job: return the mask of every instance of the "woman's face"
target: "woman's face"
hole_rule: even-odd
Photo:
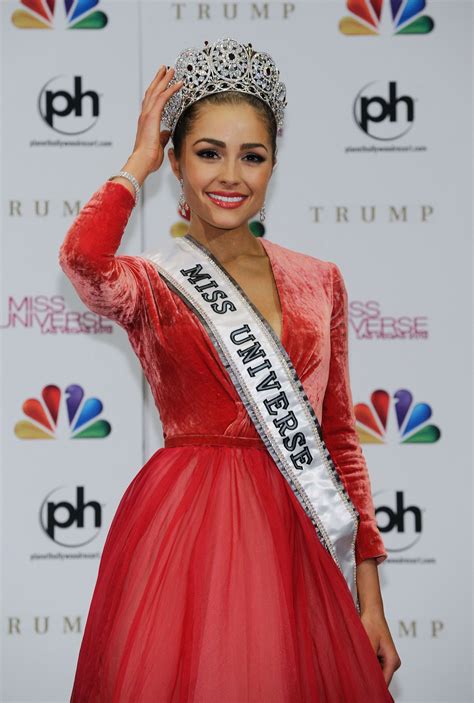
[[[249,104],[234,105],[203,105],[191,131],[186,135],[179,164],[175,160],[174,150],[170,149],[169,156],[175,175],[179,178],[180,172],[184,182],[184,196],[191,210],[191,221],[196,217],[211,226],[224,229],[233,229],[247,223],[264,204],[267,186],[273,170],[271,144],[264,121]],[[237,201],[229,202],[221,200],[218,196],[238,197]]]

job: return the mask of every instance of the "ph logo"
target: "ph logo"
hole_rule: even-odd
[[[354,100],[353,109],[354,120],[359,128],[371,138],[384,141],[399,139],[408,133],[413,126],[415,118],[415,99],[406,94],[399,95],[396,81],[390,81],[387,87],[376,89],[377,82],[373,81],[364,86],[359,92]]]
[[[422,509],[416,504],[407,504],[404,491],[395,491],[394,497],[392,491],[380,491],[374,493],[374,499],[383,493],[389,493],[393,496],[386,505],[377,503],[375,511],[378,526],[388,552],[401,552],[409,549],[416,545],[421,538],[423,527],[423,520]]]
[[[94,127],[98,120],[100,111],[100,97],[98,93],[92,90],[83,91],[83,77],[74,75],[72,90],[69,90],[71,81],[64,76],[57,76],[46,83],[41,90],[38,99],[38,106],[41,117],[48,126],[58,133],[68,135],[76,135],[85,133]]]
[[[102,506],[99,502],[92,500],[85,502],[84,493],[84,486],[77,486],[75,496],[71,496],[70,490],[63,486],[52,490],[45,498],[40,509],[40,524],[46,535],[54,542],[59,545],[70,548],[81,547],[93,541],[98,535],[102,526]]]

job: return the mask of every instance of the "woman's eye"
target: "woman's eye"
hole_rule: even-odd
[[[206,158],[208,157],[204,155],[211,154],[216,154],[216,152],[212,150],[206,150],[198,152],[198,156],[202,156]]]
[[[208,158],[212,159],[214,155],[217,155],[217,152],[213,150],[203,150],[197,153],[198,157]],[[254,153],[249,153],[251,154],[246,154],[244,158],[251,157],[250,161],[257,163],[261,162],[265,160],[263,157],[258,154]],[[209,155],[213,155],[211,156],[209,157]]]
[[[250,153],[252,154],[247,154],[247,156],[254,157],[256,162],[261,162],[265,160],[263,157],[258,154],[254,153]],[[254,160],[253,158],[252,161]]]

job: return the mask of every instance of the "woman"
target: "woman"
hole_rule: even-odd
[[[376,703],[393,700],[387,687],[400,662],[384,616],[377,567],[387,556],[376,522],[367,469],[356,434],[348,372],[346,290],[338,266],[253,236],[247,221],[264,208],[265,193],[276,163],[276,139],[286,101],[271,58],[229,38],[199,50],[181,52],[175,68],[160,68],[144,95],[134,148],[121,172],[104,183],[79,213],[60,249],[60,265],[89,309],[113,319],[126,330],[149,383],[162,420],[165,445],[154,453],[127,487],[109,529],[83,637],[71,699],[72,703],[154,703],[158,701]],[[180,206],[190,213],[189,233],[171,244],[171,254],[115,255],[143,181],[161,167],[170,135],[174,142],[168,153],[172,169],[182,186]],[[298,436],[283,433],[275,398],[261,401],[270,384],[251,385],[259,367],[249,365],[249,352],[239,348],[245,334],[280,384],[279,406],[294,393],[284,424],[302,408]],[[299,453],[293,451],[302,437],[307,443]],[[304,468],[316,459],[320,461],[312,473]],[[329,496],[325,518],[320,501]],[[162,114],[170,128],[160,131]]]

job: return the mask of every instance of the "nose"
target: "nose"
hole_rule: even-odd
[[[223,162],[221,171],[219,175],[219,182],[228,186],[230,185],[234,186],[240,182],[239,168],[235,161],[231,159],[224,159]]]

